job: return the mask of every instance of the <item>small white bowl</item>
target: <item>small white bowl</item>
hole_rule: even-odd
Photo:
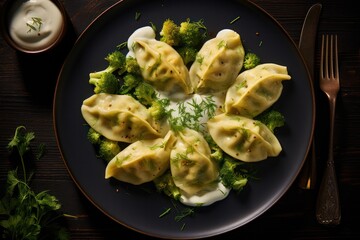
[[[0,28],[3,36],[7,43],[16,50],[25,53],[40,53],[49,51],[58,45],[63,39],[66,33],[68,21],[65,9],[59,0],[8,0],[3,3],[1,10],[1,24]],[[19,16],[18,21],[14,22],[15,16]]]

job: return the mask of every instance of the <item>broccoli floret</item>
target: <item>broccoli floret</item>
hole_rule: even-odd
[[[94,129],[93,128],[89,128],[87,135],[87,139],[88,139],[90,143],[92,143],[95,147],[97,154],[98,157],[106,161],[109,161],[118,154],[121,150],[120,146],[119,146],[118,142],[111,140],[106,138]]]
[[[217,145],[215,146],[211,146],[211,150],[212,150],[210,157],[211,155],[211,160],[212,158],[215,162],[220,163],[222,160],[224,156],[223,150],[219,147]]]
[[[160,121],[166,118],[170,113],[167,109],[170,103],[170,100],[165,98],[163,99],[158,99],[154,101],[149,109],[149,111],[152,117],[156,120]]]
[[[197,48],[202,45],[203,41],[206,39],[207,35],[207,29],[202,20],[195,22],[190,21],[190,19],[187,19],[187,21],[181,22],[180,25],[179,33],[181,41],[181,45]]]
[[[90,128],[89,129],[87,135],[87,140],[88,138],[89,142],[95,145],[100,143],[101,141],[102,135],[95,130],[96,129]]]
[[[246,53],[244,57],[243,68],[246,70],[251,69],[255,67],[260,64],[260,57],[254,53],[249,52],[247,53]]]
[[[139,65],[137,61],[134,57],[127,57],[126,60],[126,72],[132,74],[141,75],[141,70]]]
[[[151,106],[154,101],[158,99],[156,90],[149,84],[145,82],[141,82],[135,89],[134,93],[134,97],[142,104],[145,106]]]
[[[220,176],[222,181],[225,186],[234,190],[239,193],[244,187],[247,184],[248,180],[246,176],[241,171],[240,166],[243,163],[237,160],[236,160],[229,157],[225,157],[221,167],[220,170]]]
[[[89,74],[90,78],[101,78],[101,76],[105,73],[115,73],[116,70],[118,74],[122,74],[126,69],[125,70],[126,64],[126,58],[124,54],[118,50],[116,50],[113,52],[108,54],[105,58],[105,59],[108,63],[107,67],[104,69],[100,71],[93,72]]]
[[[132,93],[135,89],[143,80],[141,76],[133,74],[127,73],[123,78],[123,85],[121,85],[119,92],[119,94],[127,94]]]
[[[104,138],[100,141],[98,151],[98,157],[106,161],[109,161],[117,155],[121,150],[120,145],[119,147],[118,142],[112,140],[106,139],[108,138]]]
[[[116,76],[113,74],[109,72],[105,72],[101,74],[100,78],[96,78],[94,77],[89,79],[89,84],[91,84],[95,86],[94,89],[94,93],[105,93],[114,94],[118,92],[120,87],[120,83]]]
[[[173,20],[169,19],[168,19],[164,21],[163,24],[162,28],[160,32],[160,41],[164,42],[170,45],[171,46],[178,46],[180,43],[180,36],[179,32],[180,28]]]
[[[168,196],[178,201],[181,196],[180,190],[179,189],[175,184],[172,177],[171,173],[169,170],[159,177],[153,180],[154,183],[156,188],[159,192],[163,193]]]
[[[193,47],[187,46],[184,46],[177,48],[177,52],[179,53],[182,58],[184,62],[184,64],[188,66],[190,64],[195,61],[197,53],[198,53],[198,49],[197,49]]]
[[[255,119],[265,124],[273,133],[275,128],[284,126],[285,124],[285,118],[283,114],[273,109],[269,109],[256,116]]]

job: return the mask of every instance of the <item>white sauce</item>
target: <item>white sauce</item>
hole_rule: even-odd
[[[134,40],[138,38],[149,39],[155,39],[156,34],[153,28],[149,26],[145,26],[138,29],[133,32],[128,39],[127,44],[128,49],[129,51],[127,55],[127,57],[135,57],[135,55],[133,51]]]
[[[206,206],[218,201],[222,200],[228,196],[230,189],[226,188],[220,181],[214,189],[199,195],[188,196],[182,195],[179,201],[186,205],[191,206]],[[194,101],[199,104],[209,95],[204,95],[194,94],[190,96],[186,95],[180,91],[172,93],[170,97],[169,94],[165,92],[158,92],[161,99],[165,97],[170,99],[170,108],[173,109],[172,116],[175,117],[179,116],[178,109],[178,102],[184,102],[184,105],[187,111],[192,111],[191,106],[187,103],[192,103]],[[129,52],[127,53],[127,57],[135,57],[135,55],[132,48],[135,40],[140,38],[147,39],[155,39],[156,34],[150,26],[146,26],[138,29],[128,38],[127,45]],[[223,104],[225,97],[225,92],[222,92],[212,96],[212,98],[217,106],[218,110],[223,108]],[[204,124],[209,120],[208,116],[203,116],[199,121]],[[223,34],[224,33],[230,30],[223,30]]]
[[[200,196],[196,195],[191,196],[187,197],[188,196],[181,195],[180,200],[183,204],[190,206],[206,206],[210,205],[215,202],[218,201],[225,199],[228,195],[230,191],[231,190],[227,188],[220,182],[219,182],[217,187],[213,190],[206,193]]]
[[[49,0],[30,0],[28,1],[17,1],[12,8],[10,16],[11,16],[9,29],[11,38],[20,46],[30,50],[40,50],[49,46],[55,42],[62,30],[64,20],[60,11],[56,5]]]

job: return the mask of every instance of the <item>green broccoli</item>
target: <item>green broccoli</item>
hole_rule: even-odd
[[[170,170],[169,170],[159,177],[153,180],[154,183],[156,188],[159,192],[163,193],[168,196],[176,200],[179,200],[181,196],[181,194],[180,190],[175,184],[172,176]]]
[[[195,22],[190,21],[190,19],[187,19],[187,21],[181,22],[180,25],[179,33],[181,41],[181,45],[186,46],[197,48],[199,48],[200,47],[207,36],[207,29],[202,20]]]
[[[87,134],[87,138],[89,141],[91,143],[95,145],[100,143],[102,139],[102,135],[96,131],[96,130],[90,127]]]
[[[196,55],[203,43],[207,36],[207,29],[203,22],[204,21],[193,22],[188,19],[182,22],[178,26],[172,19],[168,19],[164,21],[162,29],[160,33],[160,40],[168,44],[174,48],[180,55],[184,61],[185,65],[188,65],[195,61]]]
[[[135,74],[127,73],[123,78],[123,85],[121,85],[119,92],[119,94],[131,94],[135,89],[143,80],[141,76]]]
[[[188,66],[190,64],[195,61],[197,53],[198,53],[198,49],[194,47],[188,46],[183,46],[176,49],[178,53],[179,53],[182,58],[184,62],[184,64]]]
[[[104,69],[99,71],[91,72],[89,75],[90,78],[95,78],[100,79],[103,74],[106,73],[116,73],[120,75],[120,74],[124,73],[126,65],[126,58],[124,54],[118,50],[116,50],[113,52],[108,54],[105,58],[105,59],[108,63],[107,67]]]
[[[118,142],[112,140],[106,139],[108,138],[103,138],[100,142],[98,146],[99,146],[98,151],[98,157],[106,161],[109,161],[117,155],[121,150],[120,146],[119,146]]]
[[[244,163],[240,162],[242,161],[236,160],[227,156],[223,160],[222,167],[221,165],[220,172],[220,177],[224,185],[225,186],[234,190],[237,192],[239,192],[244,188],[248,181],[247,176],[243,174],[240,168],[240,166]]]
[[[94,89],[94,93],[105,93],[114,94],[118,92],[120,88],[120,83],[117,77],[113,74],[109,72],[103,72],[99,78],[97,78],[93,77],[89,79],[89,84],[91,84],[95,86]]]
[[[139,65],[136,59],[137,58],[131,57],[127,57],[126,60],[125,66],[126,72],[132,74],[141,75],[141,70]]]
[[[160,121],[166,118],[170,113],[167,109],[167,108],[170,104],[170,100],[166,98],[162,99],[158,99],[154,101],[149,109],[149,111],[151,115],[155,120]]]
[[[252,69],[253,68],[260,64],[260,57],[254,53],[249,52],[247,53],[246,53],[244,57],[243,68],[246,70]]]
[[[166,19],[163,23],[162,30],[161,28],[160,35],[160,41],[164,42],[170,45],[171,46],[178,46],[180,43],[180,36],[179,32],[180,28],[174,21],[170,19]]]
[[[87,134],[87,138],[95,147],[97,154],[98,157],[106,161],[109,161],[118,154],[121,150],[121,149],[117,141],[114,141],[106,138],[94,129],[90,127]]]
[[[210,154],[211,160],[212,158],[215,162],[220,163],[224,157],[224,153],[222,149],[218,146],[217,145],[215,146],[210,146],[212,151],[211,152],[211,156]]]
[[[265,124],[273,133],[275,128],[284,126],[285,124],[285,118],[283,114],[273,109],[269,109],[256,116],[255,119]]]
[[[155,91],[154,87],[149,84],[145,82],[141,82],[135,89],[134,93],[134,97],[142,104],[145,106],[151,106],[154,101],[158,99],[156,89]]]

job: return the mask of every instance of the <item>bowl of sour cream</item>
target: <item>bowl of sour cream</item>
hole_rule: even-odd
[[[19,51],[29,53],[38,53],[47,51],[58,45],[64,37],[66,30],[66,12],[62,4],[56,0],[8,0],[3,5],[1,11],[1,31],[6,41],[14,48]]]

